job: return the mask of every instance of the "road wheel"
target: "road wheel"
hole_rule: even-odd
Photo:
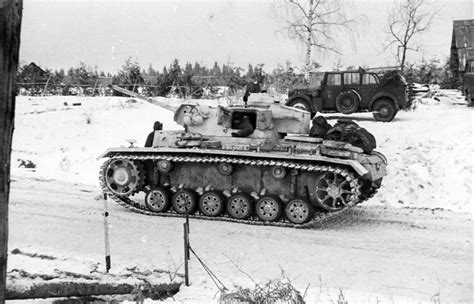
[[[223,196],[224,195],[222,195],[216,191],[211,191],[204,193],[200,198],[199,202],[199,206],[200,210],[204,215],[214,217],[221,215],[224,210],[225,206],[225,200]]]
[[[308,101],[302,98],[297,98],[288,103],[288,106],[296,108],[302,110],[304,110],[311,113],[311,117],[314,116],[315,113],[313,113],[310,105]]]
[[[373,115],[374,117],[377,121],[388,122],[392,121],[395,116],[397,112],[397,108],[396,110],[394,103],[391,100],[387,99],[380,99],[376,101],[375,102],[373,106]]]
[[[314,210],[307,200],[302,198],[296,198],[289,201],[285,209],[286,216],[292,223],[297,224],[304,224],[310,220],[314,212]]]
[[[282,206],[280,201],[278,197],[272,196],[264,196],[257,201],[256,206],[256,213],[259,218],[263,221],[273,222],[278,220],[281,216],[282,212]]]
[[[178,213],[181,214],[185,214],[187,209],[188,214],[193,214],[195,211],[197,207],[197,201],[195,192],[189,189],[183,189],[179,190],[173,195],[172,202],[173,209]]]
[[[145,203],[148,209],[154,212],[164,212],[168,211],[171,206],[170,198],[168,193],[165,189],[161,188],[157,187],[159,188],[154,188],[152,189],[146,194],[145,199]]]
[[[350,114],[356,112],[359,108],[359,103],[360,103],[358,98],[354,93],[350,92],[342,92],[336,99],[336,107],[338,111],[339,112],[345,114]]]
[[[252,201],[250,197],[246,194],[242,193],[232,195],[227,202],[227,211],[229,215],[233,218],[240,219],[246,219],[251,215],[252,211]]]

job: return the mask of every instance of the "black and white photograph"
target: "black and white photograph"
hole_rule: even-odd
[[[473,269],[474,59],[474,2],[468,0],[87,0],[0,0],[0,303],[167,303],[417,304],[474,303]]]

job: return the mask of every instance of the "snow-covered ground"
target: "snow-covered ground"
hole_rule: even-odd
[[[109,147],[129,146],[128,139],[134,139],[142,146],[156,119],[164,123],[164,129],[176,129],[181,127],[174,123],[172,112],[143,101],[129,102],[130,98],[104,97],[55,97],[17,97],[16,116],[12,158],[12,174],[32,176],[97,185],[97,174],[101,161],[96,158]],[[389,162],[388,176],[384,178],[383,186],[377,195],[378,199],[367,203],[406,207],[441,208],[457,211],[467,212],[471,210],[472,195],[473,143],[473,110],[464,105],[455,103],[457,99],[448,95],[441,95],[434,99],[426,99],[419,102],[415,111],[400,111],[392,123],[375,122],[370,113],[348,116],[375,135],[378,145],[377,149],[387,157]],[[32,170],[25,170],[21,165],[22,161],[31,161],[37,166]],[[337,118],[345,116],[332,114],[326,116],[330,123],[335,123]],[[72,106],[78,102],[81,106]]]
[[[220,226],[218,222],[198,221],[192,223],[192,244],[230,288],[233,283],[250,288],[253,284],[243,271],[259,282],[279,278],[279,271],[283,270],[302,293],[307,288],[306,303],[335,303],[342,295],[351,303],[409,303],[432,302],[442,299],[473,299],[465,290],[472,290],[472,278],[465,269],[472,265],[472,259],[465,258],[472,249],[472,234],[468,236],[464,230],[472,209],[473,110],[450,95],[441,94],[435,99],[420,100],[415,111],[400,111],[392,123],[375,122],[369,113],[348,116],[376,136],[379,151],[386,155],[389,163],[388,174],[376,196],[351,214],[348,220],[358,223],[332,229],[305,231],[272,227],[258,227],[228,223]],[[55,255],[54,263],[46,261],[46,265],[23,255],[9,255],[9,269],[25,267],[32,271],[51,273],[51,268],[89,273],[97,264],[103,244],[101,225],[101,206],[95,199],[99,193],[97,176],[101,161],[96,158],[108,148],[129,144],[127,140],[133,138],[142,146],[156,119],[162,121],[165,129],[180,128],[173,121],[171,112],[143,101],[130,102],[129,98],[105,97],[17,97],[11,172],[13,181],[10,238],[10,251],[17,248],[25,253]],[[112,205],[112,248],[115,274],[135,265],[146,268],[175,270],[182,262],[182,220],[148,217],[131,213],[121,207]],[[194,258],[191,266],[192,286],[182,289],[170,302],[216,302],[217,289]],[[446,209],[450,212],[433,213],[433,219],[426,219],[426,213],[400,207]],[[334,124],[343,115],[327,114],[330,123]],[[35,168],[24,168],[30,161]]]

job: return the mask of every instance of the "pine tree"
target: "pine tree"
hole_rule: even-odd
[[[157,76],[157,73],[154,69],[151,64],[150,64],[148,68],[148,70],[147,74],[150,76]]]
[[[253,76],[254,74],[254,70],[252,65],[250,64],[249,63],[247,72],[246,76],[249,78]]]
[[[117,76],[113,77],[112,83],[120,85],[118,86],[123,86],[130,90],[137,91],[138,87],[136,86],[144,83],[144,80],[141,74],[141,69],[139,64],[135,60],[134,62],[130,56],[124,64],[119,72]]]
[[[193,69],[193,73],[194,75],[205,76],[201,67],[199,63],[197,62],[195,62]]]
[[[211,75],[214,76],[218,77],[221,76],[221,70],[218,64],[216,63],[218,62],[215,62],[213,67],[211,71]]]

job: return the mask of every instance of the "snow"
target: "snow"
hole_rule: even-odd
[[[57,284],[73,282],[77,284],[109,284],[115,286],[122,284],[126,284],[130,286],[138,286],[142,285],[146,282],[156,286],[160,285],[181,284],[183,280],[180,276],[173,276],[146,266],[139,266],[135,263],[131,264],[124,260],[115,261],[114,267],[107,273],[102,270],[100,264],[89,257],[80,255],[73,257],[69,256],[55,255],[39,255],[34,252],[28,251],[22,251],[18,249],[12,249],[10,254],[8,266],[9,270],[7,286],[8,290],[15,291],[19,293],[26,292],[31,289],[46,284]]]
[[[153,122],[158,119],[163,122],[165,128],[176,128],[171,112],[144,102],[127,102],[130,98],[86,98],[53,96],[46,98],[18,98],[16,114],[16,125],[13,144],[12,163],[18,159],[28,159],[37,165],[34,172],[27,172],[43,178],[82,182],[82,183],[97,184],[97,174],[101,161],[95,159],[109,147],[128,146],[127,140],[135,138],[138,145],[143,145],[147,135],[152,130]],[[12,168],[13,172],[21,174],[23,170],[16,170]],[[72,106],[72,103],[80,103],[82,106]],[[87,117],[91,119],[87,124]]]
[[[96,158],[108,148],[129,145],[128,139],[135,138],[138,146],[142,146],[156,119],[161,121],[166,129],[181,129],[173,122],[173,113],[144,101],[115,97],[21,97],[17,97],[11,173],[13,179],[67,182],[89,185],[91,198],[98,193],[98,171],[102,161]],[[459,213],[468,213],[472,211],[473,165],[473,111],[450,94],[446,93],[419,100],[415,111],[400,111],[392,123],[375,122],[370,114],[355,114],[347,117],[339,114],[324,114],[332,125],[339,118],[351,118],[375,135],[378,149],[388,158],[388,173],[377,195],[361,206],[380,206],[436,209],[440,208]],[[207,247],[206,231],[216,229],[213,223],[204,222],[194,227],[192,239],[200,254],[211,260],[214,267],[218,267],[230,288],[229,279],[235,285],[252,288],[255,284],[240,270],[252,268],[251,275],[260,281],[279,278],[282,268],[288,269],[291,281],[303,293],[309,281],[313,280],[305,298],[320,303],[332,303],[342,296],[350,303],[421,303],[420,298],[413,299],[395,294],[369,292],[359,287],[365,283],[355,283],[353,289],[339,290],[333,279],[320,276],[318,286],[306,271],[303,253],[286,244],[307,243],[305,232],[297,237],[284,229],[265,227],[246,229],[234,224],[222,231],[214,231],[218,238],[213,240],[228,248],[228,256],[213,256],[213,249]],[[170,219],[162,219],[160,229],[167,228],[153,235],[143,232],[138,240],[130,238],[122,233],[136,234],[147,226],[154,227],[153,220],[145,217],[140,222],[124,231],[121,225],[111,226],[112,233],[126,239],[121,245],[128,248],[126,252],[137,252],[136,260],[114,258],[115,265],[122,265],[113,269],[115,274],[123,274],[127,267],[173,269],[173,262],[148,256],[159,251],[156,247],[160,240],[167,245],[160,250],[169,250],[174,253],[183,244],[181,239],[169,241],[170,235],[183,227]],[[22,267],[36,272],[51,273],[55,269],[88,274],[97,267],[97,258],[78,251],[73,258],[69,255],[74,242],[80,242],[88,237],[78,235],[78,241],[71,240],[54,250],[34,246],[27,250],[33,253],[52,254],[57,260],[40,262],[20,255],[9,255],[9,270]],[[217,302],[219,295],[218,290],[196,261],[190,266],[194,281],[190,287],[182,286],[178,295],[164,302],[193,303]],[[311,231],[312,239],[319,246],[335,246],[330,254],[319,252],[321,260],[335,263],[344,255],[324,232],[318,233]],[[346,241],[362,253],[366,250],[377,250],[377,244],[359,250],[359,241],[365,247],[370,242],[357,239],[362,231],[357,231]],[[281,240],[268,238],[265,245],[268,256],[263,259],[254,258],[264,251],[258,241],[276,233],[281,235]],[[402,274],[396,278],[398,263],[389,264],[392,258],[387,252],[387,268],[393,268],[394,281],[405,281]],[[132,222],[136,215],[126,213],[118,215],[127,225]],[[35,168],[20,167],[22,162],[30,161],[35,164]],[[288,259],[286,252],[294,250],[295,260]],[[91,239],[101,234],[91,230]],[[281,258],[281,269],[276,268],[275,263]],[[330,266],[321,265],[318,271],[322,272]],[[75,228],[74,233],[79,233],[85,226]],[[165,100],[170,103],[183,102],[179,100]],[[364,275],[350,274],[357,279]],[[19,233],[12,227],[13,236]],[[301,274],[300,278],[294,276],[295,272]],[[342,271],[334,276],[347,274]],[[239,246],[247,246],[239,252]],[[212,101],[198,101],[205,104]],[[358,259],[365,260],[361,254]]]

